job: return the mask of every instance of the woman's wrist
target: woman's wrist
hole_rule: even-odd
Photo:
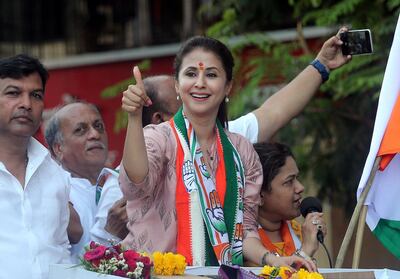
[[[294,255],[298,256],[304,259],[309,261],[313,261],[316,265],[317,262],[316,259],[308,254],[301,248],[301,249],[296,250],[294,253]]]
[[[273,265],[272,262],[273,262],[273,258],[279,257],[279,254],[268,251],[266,251],[263,256],[261,260],[261,266],[269,265]]]
[[[328,67],[322,62],[317,58],[311,62],[310,64],[320,75],[323,83],[329,79],[329,76],[330,72]]]

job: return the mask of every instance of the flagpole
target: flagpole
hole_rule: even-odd
[[[380,160],[381,162],[381,157],[375,157],[374,164],[367,181],[366,186],[361,194],[359,199],[357,203],[347,229],[342,243],[335,264],[335,268],[341,268],[343,264],[344,259],[355,228],[356,223],[359,217],[361,209],[363,206],[369,191],[372,185],[374,178],[379,166]],[[357,248],[360,249],[361,247]]]
[[[364,231],[366,222],[366,218],[368,207],[367,205],[363,205],[359,219],[356,235],[355,248],[354,247],[353,257],[352,268],[358,268],[359,266],[361,252],[363,239]]]

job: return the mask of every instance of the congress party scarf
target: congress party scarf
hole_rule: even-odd
[[[282,256],[289,256],[293,254],[296,250],[301,248],[301,242],[298,237],[296,233],[293,229],[290,221],[282,221],[280,232],[283,242],[283,246],[281,250],[280,247],[271,242],[268,236],[264,230],[260,225],[258,230],[261,241],[264,247],[268,249],[269,251],[274,252]],[[299,224],[296,225],[299,226]]]
[[[230,264],[242,265],[243,261],[242,249],[243,235],[243,212],[244,172],[240,156],[226,135],[219,120],[216,125],[217,139],[218,163],[215,178],[208,172],[202,152],[191,124],[180,109],[174,118],[169,121],[177,140],[177,156],[176,161],[177,179],[176,202],[178,226],[177,245],[177,252],[184,255],[189,263],[193,265],[207,265]]]

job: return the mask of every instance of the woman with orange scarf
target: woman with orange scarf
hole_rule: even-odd
[[[306,217],[304,223],[301,225],[293,219],[300,216],[300,204],[304,187],[298,179],[299,171],[293,155],[289,147],[283,144],[277,143],[259,143],[254,145],[255,149],[259,156],[263,169],[264,178],[260,194],[261,198],[258,215],[259,233],[263,246],[273,253],[282,256],[289,256],[295,254],[311,260],[319,246],[317,234],[319,228],[326,234],[326,225],[322,218],[323,214],[318,212],[309,213]]]
[[[266,255],[267,250],[263,248],[258,237],[256,216],[260,199],[259,193],[262,179],[262,172],[259,160],[251,144],[242,136],[226,131],[227,119],[225,103],[229,101],[229,94],[232,86],[233,58],[228,48],[217,40],[206,37],[195,37],[184,43],[175,60],[175,84],[178,97],[182,99],[183,106],[170,121],[155,126],[151,125],[142,130],[142,108],[152,104],[145,91],[139,69],[135,66],[134,75],[137,85],[130,85],[123,95],[122,107],[128,114],[128,126],[120,174],[121,189],[127,199],[128,227],[130,232],[123,243],[135,249],[151,252],[155,250],[177,252],[184,255],[190,265],[216,265],[226,263],[242,265],[244,257],[257,262],[280,266],[298,262],[311,270],[315,270],[314,264],[297,256],[277,257],[271,254]]]

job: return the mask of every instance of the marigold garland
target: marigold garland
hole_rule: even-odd
[[[320,273],[314,272],[309,272],[306,270],[302,268],[298,271],[292,271],[287,267],[284,266],[280,267],[274,267],[270,266],[266,265],[268,266],[264,266],[261,272],[260,276],[261,278],[272,279],[323,279],[323,277]]]
[[[154,273],[158,275],[164,275],[168,276],[175,275],[183,275],[185,271],[186,267],[186,261],[185,257],[179,254],[175,254],[170,252],[166,253],[162,253],[157,251],[153,253],[152,257],[153,259]]]

